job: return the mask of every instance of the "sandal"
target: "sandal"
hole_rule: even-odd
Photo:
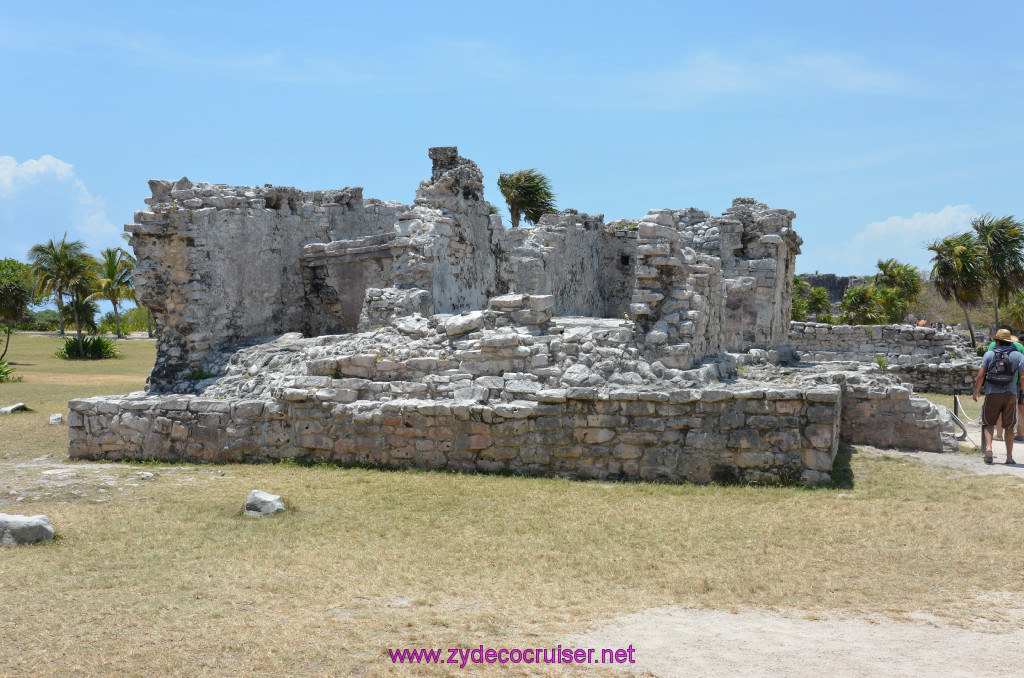
[[[993,456],[991,450],[985,450],[983,457],[985,464],[993,464]]]
[[[1007,465],[1014,465],[1017,463],[1011,458],[1009,459],[1007,459],[1005,463]]]

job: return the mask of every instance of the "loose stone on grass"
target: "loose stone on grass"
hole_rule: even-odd
[[[280,496],[271,494],[263,491],[254,489],[250,493],[245,505],[245,515],[251,517],[259,517],[284,512],[286,509],[283,500]]]
[[[44,515],[29,516],[0,513],[0,545],[9,546],[15,546],[53,540],[55,532],[48,517]]]

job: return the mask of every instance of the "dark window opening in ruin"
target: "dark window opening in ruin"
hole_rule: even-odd
[[[631,257],[627,254],[622,254],[620,257],[620,266],[629,266],[631,262]]]
[[[268,209],[272,209],[277,210],[282,206],[282,196],[269,196],[265,198],[265,204]]]

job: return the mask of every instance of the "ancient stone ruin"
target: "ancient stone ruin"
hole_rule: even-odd
[[[828,368],[791,366],[799,356],[791,347],[813,334],[810,351],[845,346],[840,339],[790,324],[792,279],[802,239],[791,228],[795,214],[742,197],[719,217],[694,208],[651,210],[641,220],[612,222],[573,210],[545,216],[535,227],[507,230],[484,197],[483,175],[477,165],[448,147],[430,149],[432,176],[420,184],[412,205],[363,198],[360,188],[306,192],[269,185],[259,188],[151,180],[152,197],[126,228],[139,261],[136,276],[137,297],[155,313],[159,353],[145,393],[71,401],[70,452],[74,458],[216,461],[265,461],[288,458],[354,464],[577,477],[680,481],[828,482],[840,435],[870,443],[891,423],[894,443],[940,450],[955,446],[947,410],[933,406],[894,376],[855,358]]]

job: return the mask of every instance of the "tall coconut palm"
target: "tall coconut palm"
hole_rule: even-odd
[[[47,243],[34,245],[29,251],[28,258],[37,281],[38,291],[45,295],[53,295],[58,308],[60,336],[65,336],[65,326],[63,315],[64,296],[70,293],[70,287],[81,272],[80,260],[85,256],[85,243],[79,240],[67,241],[67,232],[57,243],[51,238]]]
[[[944,300],[956,302],[963,310],[970,335],[972,347],[976,345],[974,330],[968,309],[980,307],[984,304],[984,291],[988,281],[985,251],[973,233],[969,232],[936,240],[926,247],[933,253],[931,276],[937,291]]]
[[[126,300],[130,300],[133,295],[132,271],[136,262],[122,248],[109,248],[102,250],[96,271],[97,277],[95,291],[86,298],[87,302],[102,298],[111,302],[113,309],[116,329],[118,338],[124,338],[120,325],[118,303]]]
[[[996,218],[986,214],[972,220],[971,225],[975,232],[976,238],[986,254],[988,283],[993,297],[994,328],[999,327],[999,305],[1007,303],[1012,294],[1024,286],[1024,227],[1011,216]]]
[[[67,289],[71,296],[73,314],[76,330],[79,357],[84,358],[84,350],[82,336],[82,317],[80,312],[88,297],[93,293],[96,276],[97,261],[90,255],[84,253],[80,258],[72,260],[67,267],[68,280],[69,280]]]
[[[523,215],[530,224],[535,224],[544,214],[556,212],[555,195],[552,190],[548,178],[536,169],[527,169],[509,173],[501,173],[497,184],[509,208],[513,228],[517,228]]]

